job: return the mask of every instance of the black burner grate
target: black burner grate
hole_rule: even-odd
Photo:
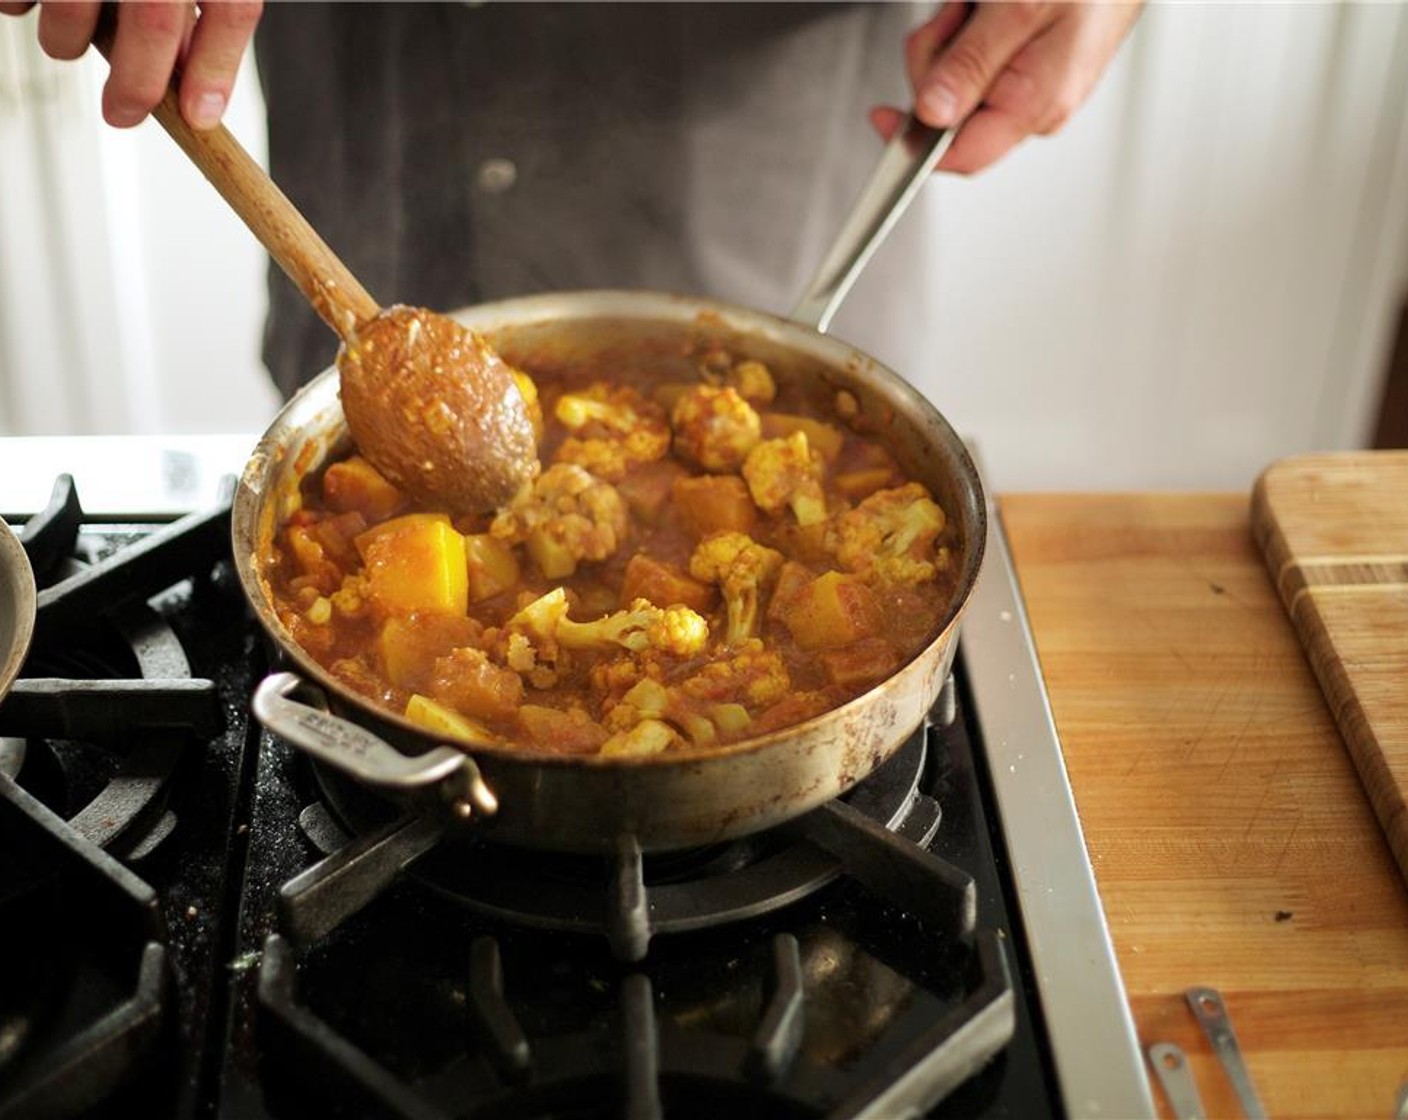
[[[219,599],[205,587],[228,554],[228,505],[166,526],[108,525],[86,518],[70,478],[58,479],[48,508],[25,522],[20,535],[40,589],[34,641],[21,675],[0,705],[0,954],[12,972],[0,1000],[0,1116],[123,1115],[133,1109],[180,1114],[193,1108],[202,1056],[180,1048],[205,1034],[198,1015],[212,997],[213,953],[205,939],[223,883],[224,855],[212,859],[211,847],[227,848],[231,789],[193,791],[191,774],[221,767],[244,732],[217,746],[225,714],[217,683],[196,674],[176,621],[192,599]],[[146,877],[164,885],[180,875],[180,889],[157,892]],[[173,835],[186,842],[180,856],[169,851]],[[197,741],[206,751],[192,758]]]
[[[281,929],[263,942],[258,995],[266,1057],[278,1086],[307,1084],[306,1070],[320,1070],[318,1083],[358,1114],[461,1117],[614,1116],[883,1116],[918,1113],[943,1099],[1006,1047],[1015,1031],[1015,1002],[1003,941],[993,929],[977,932],[974,879],[927,848],[939,825],[938,805],[919,789],[929,765],[930,732],[922,730],[849,801],[833,802],[774,832],[703,851],[645,858],[629,839],[613,860],[513,851],[452,835],[438,816],[394,819],[350,840],[327,817],[303,811],[304,832],[339,848],[285,882],[278,894]],[[413,977],[376,965],[400,954],[417,961]],[[341,813],[365,820],[365,809],[346,810],[346,792],[319,773],[319,785],[342,795]],[[359,997],[344,998],[348,977],[359,977]]]

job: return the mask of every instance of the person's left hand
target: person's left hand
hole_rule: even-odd
[[[914,30],[905,41],[905,58],[918,118],[936,129],[964,122],[937,169],[967,174],[989,167],[1030,134],[1049,135],[1059,130],[1088,96],[1139,14],[1139,2],[1034,3],[1022,1],[987,3],[947,2],[935,17]],[[896,107],[872,109],[871,122],[888,140],[906,115]]]

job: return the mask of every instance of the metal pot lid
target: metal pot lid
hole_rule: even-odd
[[[18,539],[4,520],[0,518],[0,697],[4,696],[19,673],[27,654],[33,632],[37,599],[35,582],[27,556]]]

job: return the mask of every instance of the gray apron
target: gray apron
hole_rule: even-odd
[[[865,113],[876,102],[904,103],[902,40],[916,13],[909,4],[346,4],[270,3],[257,33],[257,57],[268,110],[270,163],[276,179],[378,300],[445,308],[538,291],[596,287],[641,287],[703,295],[783,313],[795,298],[879,152]],[[273,269],[264,355],[275,381],[286,395],[331,362],[336,341],[282,274]]]

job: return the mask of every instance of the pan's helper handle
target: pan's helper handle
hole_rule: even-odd
[[[290,672],[277,672],[265,678],[256,689],[251,707],[262,726],[323,762],[368,785],[390,792],[409,793],[437,788],[458,817],[494,815],[499,803],[484,781],[473,759],[455,747],[441,746],[418,756],[407,756],[367,730],[316,706],[291,698],[293,691],[307,687],[302,679]]]
[[[848,217],[789,318],[825,334],[834,315],[856,278],[923,186],[949,146],[959,126],[938,130],[923,124],[911,115],[887,144],[871,176],[849,212]]]

